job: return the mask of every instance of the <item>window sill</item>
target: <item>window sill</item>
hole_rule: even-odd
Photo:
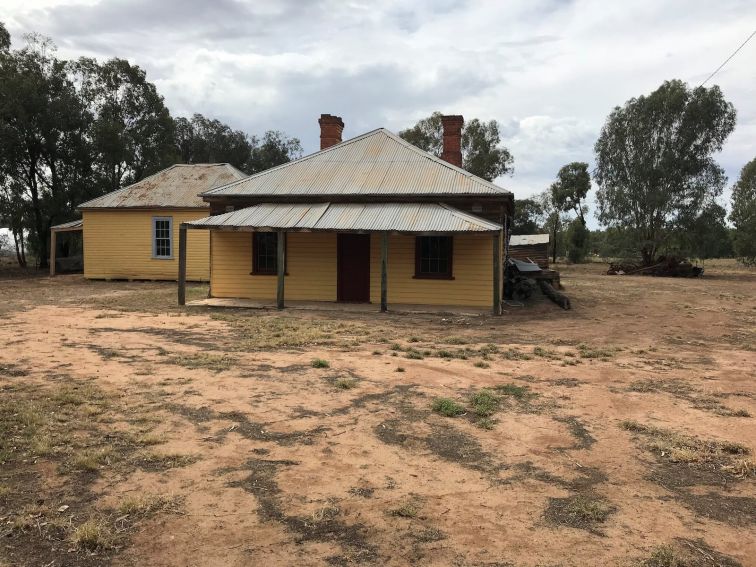
[[[155,260],[173,260],[176,259],[172,256],[152,256],[152,259]]]
[[[415,274],[412,279],[418,279],[441,280],[454,280],[456,277],[449,275],[443,275],[421,274]]]
[[[278,276],[277,272],[250,272],[249,275],[254,276]],[[283,276],[289,276],[289,272],[285,272]]]

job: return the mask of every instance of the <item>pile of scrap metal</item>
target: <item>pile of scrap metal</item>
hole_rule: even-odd
[[[698,277],[703,275],[704,268],[692,264],[686,259],[673,256],[660,256],[653,265],[645,266],[633,262],[611,263],[607,275],[645,275],[663,277]]]
[[[552,280],[559,282],[558,273],[551,270],[543,270],[536,262],[509,258],[506,265],[505,294],[505,299],[514,299],[522,301],[529,299],[538,288],[550,299],[564,309],[570,309],[570,302],[568,297],[556,289],[552,284]]]

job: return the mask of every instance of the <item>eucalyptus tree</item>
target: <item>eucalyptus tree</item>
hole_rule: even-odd
[[[738,180],[733,188],[731,220],[735,226],[733,244],[735,253],[743,263],[750,265],[756,264],[756,157],[743,167]]]
[[[513,170],[513,158],[508,149],[501,144],[500,126],[496,120],[485,122],[476,118],[466,122],[462,131],[462,141],[463,169],[484,179],[491,181],[504,174],[511,174]],[[434,112],[428,117],[420,120],[412,127],[399,132],[400,137],[418,147],[440,158],[443,148],[442,113]]]
[[[594,177],[599,187],[597,195],[599,220],[607,226],[623,228],[633,239],[645,265],[654,263],[658,248],[682,227],[685,220],[696,216],[707,202],[721,193],[726,181],[723,171],[713,158],[734,128],[736,120],[736,112],[732,104],[726,101],[718,86],[690,88],[682,80],[665,81],[655,92],[631,99],[611,112],[595,145],[596,165]]]

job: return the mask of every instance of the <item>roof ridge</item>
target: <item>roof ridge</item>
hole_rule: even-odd
[[[462,175],[474,185],[486,189],[485,193],[491,192],[512,195],[508,190],[452,164],[408,142],[386,128],[381,127],[369,131],[324,149],[316,151],[307,155],[234,181],[203,191],[198,195],[202,197],[227,194],[234,195],[233,188],[240,184],[253,181],[284,169],[301,164],[330,152],[339,150],[377,134],[381,134],[393,142],[398,144],[403,148],[411,151],[413,155],[420,157],[436,165],[442,166],[457,175]],[[394,160],[409,162],[413,160]],[[390,174],[387,170],[386,175]]]

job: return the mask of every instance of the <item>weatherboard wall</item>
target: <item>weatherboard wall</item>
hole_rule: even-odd
[[[121,279],[176,280],[178,269],[178,231],[181,223],[207,216],[207,209],[150,209],[128,210],[101,209],[103,210],[83,210],[84,232],[84,276],[91,279]],[[188,233],[187,260],[187,279],[191,281],[209,281],[209,233],[195,230]],[[158,259],[153,257],[152,220],[155,216],[172,218],[173,259]]]
[[[491,306],[493,281],[492,252],[493,240],[491,234],[463,234],[454,236],[453,255],[453,280],[415,279],[415,236],[391,235],[389,241],[388,278],[388,304],[429,304],[486,307]],[[290,300],[337,301],[337,233],[301,232],[287,234],[287,250],[285,288],[285,299]],[[211,231],[211,296],[221,298],[240,298],[268,301],[275,301],[277,277],[273,275],[252,275],[252,232]],[[380,303],[380,234],[371,234],[370,293],[371,303]],[[207,231],[189,230],[190,234]]]

